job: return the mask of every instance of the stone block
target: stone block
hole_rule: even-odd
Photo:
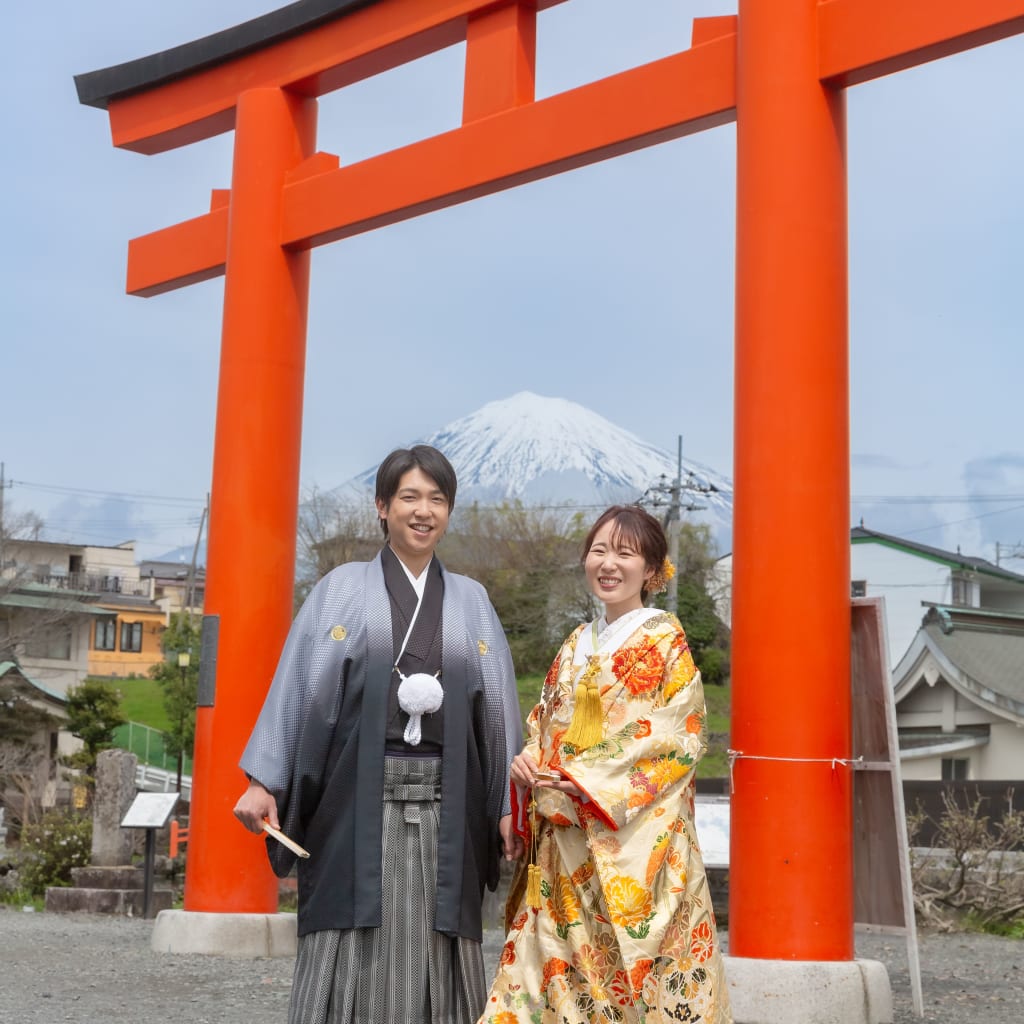
[[[78,912],[136,917],[142,917],[144,910],[144,892],[138,889],[88,888],[71,888],[49,887],[45,895],[45,911],[59,913],[74,913]],[[173,905],[173,890],[155,889],[152,894],[150,911],[153,916],[169,908]]]
[[[87,889],[145,889],[145,872],[143,868],[129,865],[123,866],[91,866],[72,868],[71,873],[74,886]]]

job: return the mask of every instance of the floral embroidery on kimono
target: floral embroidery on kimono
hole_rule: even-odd
[[[656,610],[639,609],[611,647],[589,642],[584,624],[569,636],[548,672],[539,702],[530,715],[527,751],[541,767],[555,766],[590,798],[584,801],[550,789],[537,788],[537,863],[541,871],[541,908],[528,907],[523,888],[514,885],[507,914],[509,930],[481,1024],[653,1024],[665,1021],[730,1024],[731,1013],[706,876],[694,826],[694,768],[705,751],[705,706],[700,676],[676,617]],[[575,685],[586,665],[597,672],[604,719],[604,739],[582,751],[562,741],[572,719]],[[583,647],[595,652],[581,658]]]

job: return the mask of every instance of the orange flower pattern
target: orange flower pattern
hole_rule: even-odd
[[[694,958],[702,963],[709,959],[714,949],[714,944],[711,927],[708,921],[704,920],[691,931],[691,940],[690,951]]]
[[[653,959],[644,959],[636,962],[629,974],[630,984],[634,992],[640,992],[649,973],[654,964]]]
[[[614,655],[612,661],[612,671],[631,695],[637,696],[650,693],[661,684],[664,672],[664,657],[657,647],[652,647],[639,652],[636,648],[622,648]]]
[[[560,763],[590,798],[584,802],[550,790],[542,798],[536,862],[542,871],[542,908],[510,907],[512,925],[480,1024],[638,1024],[659,1020],[681,1020],[696,1024],[731,1024],[729,1002],[703,866],[693,827],[693,769],[704,753],[705,713],[700,675],[675,617],[652,610],[615,652],[600,652],[598,681],[605,714],[604,740],[582,752],[560,744],[573,712],[576,643],[584,627],[570,635],[546,677],[540,703],[530,716],[528,749],[542,763]]]
[[[586,862],[574,871],[571,877],[573,885],[579,887],[583,886],[594,874],[594,869],[592,863]]]
[[[561,958],[554,957],[545,962],[542,979],[543,988],[547,988],[553,978],[563,975],[570,969],[570,964]]]

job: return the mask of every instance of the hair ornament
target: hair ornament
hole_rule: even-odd
[[[645,585],[646,592],[652,594],[660,593],[666,590],[668,582],[672,580],[676,573],[675,567],[667,556],[661,565],[650,578]]]

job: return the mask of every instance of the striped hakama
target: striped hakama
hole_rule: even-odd
[[[315,931],[299,938],[288,1024],[474,1024],[483,1010],[487,989],[480,942],[449,936],[433,930],[433,912],[436,896],[441,770],[441,758],[386,757],[384,766],[383,865],[382,927]]]

